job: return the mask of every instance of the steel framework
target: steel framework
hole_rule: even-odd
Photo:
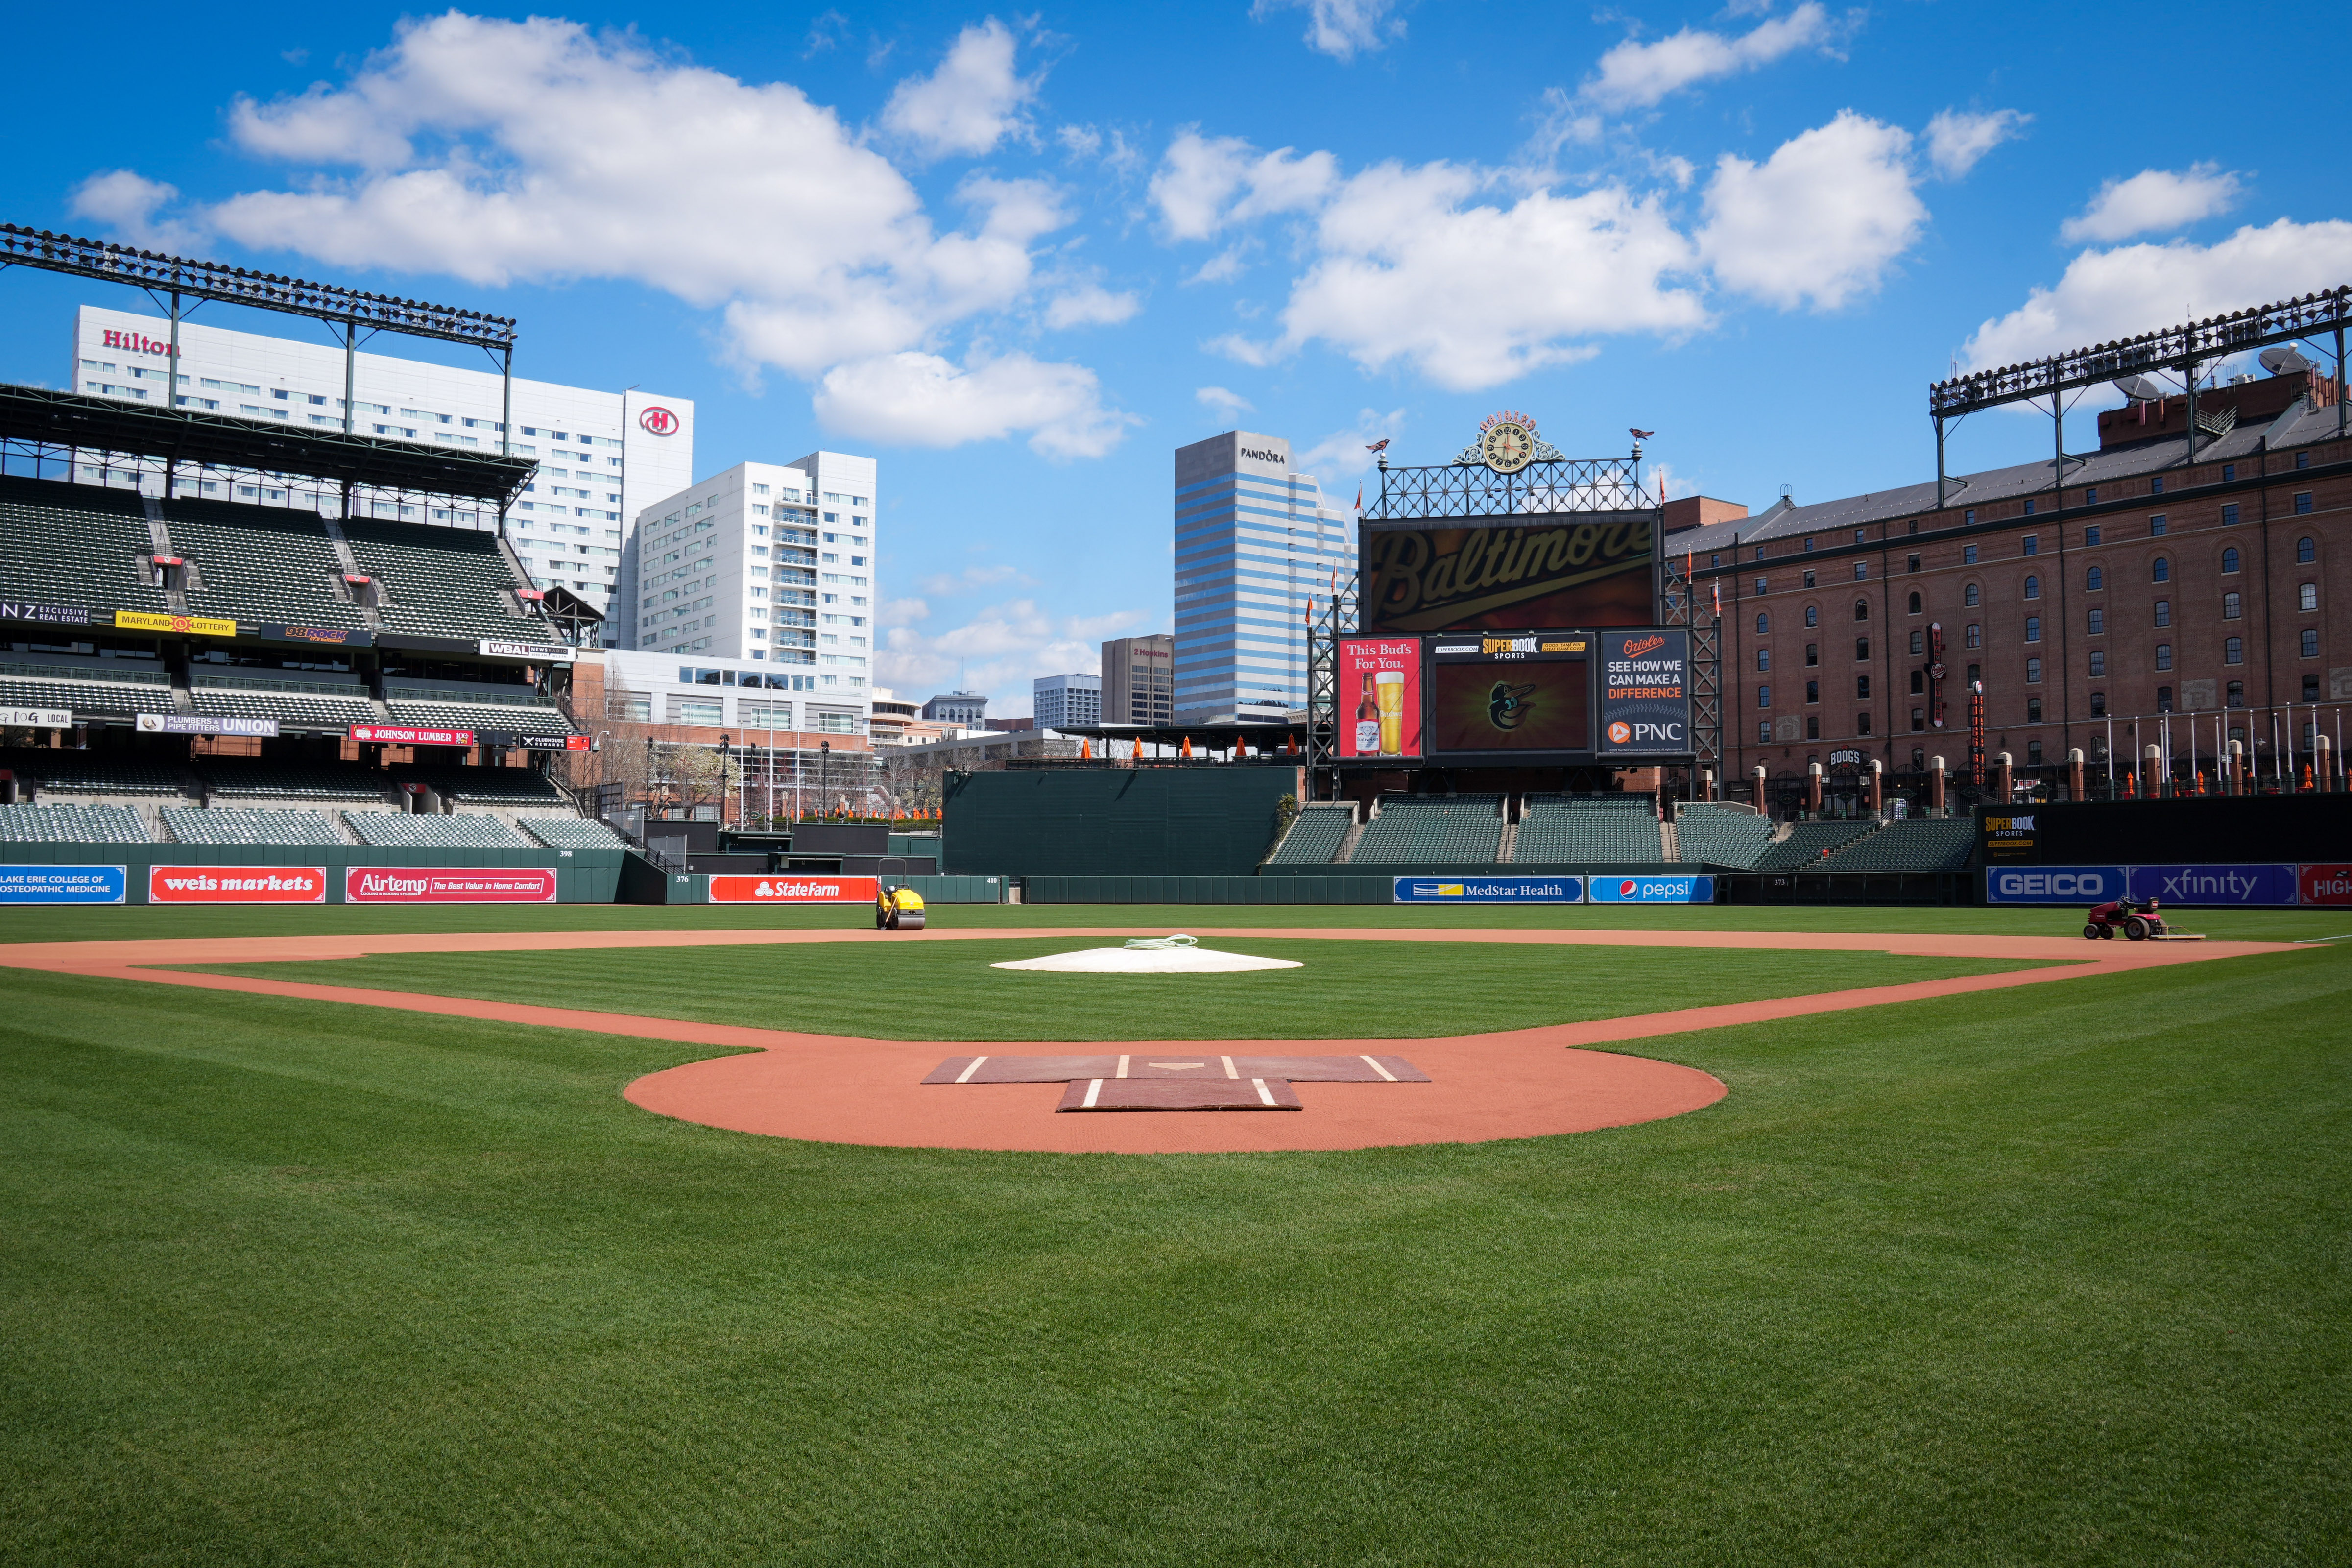
[[[1531,462],[1517,473],[1502,474],[1482,465],[1458,464],[1393,468],[1381,466],[1380,496],[1361,511],[1364,521],[1643,510],[1654,505],[1641,486],[1637,457]]]
[[[1716,768],[1717,789],[1721,787],[1723,700],[1720,654],[1721,616],[1712,604],[1700,605],[1697,586],[1692,579],[1688,557],[1683,568],[1675,566],[1669,556],[1664,563],[1664,625],[1688,627],[1690,634],[1692,742],[1697,765]]]
[[[2204,368],[2230,354],[2331,335],[2339,385],[2345,374],[2345,331],[2352,311],[2352,285],[2294,300],[2263,305],[2031,362],[1956,376],[1929,385],[1927,408],[1936,427],[1937,507],[1947,504],[1946,437],[1948,424],[1991,406],[2049,398],[2061,433],[2065,395],[2149,370],[2168,372],[2179,377],[2190,400],[2186,462],[2194,463],[2201,420],[2195,404],[2198,381]],[[2063,491],[2067,457],[2060,434],[2053,468],[2053,489]],[[2338,436],[2346,434],[2347,401],[2338,395]]]

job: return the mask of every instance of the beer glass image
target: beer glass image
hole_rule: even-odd
[[[1378,672],[1373,680],[1377,696],[1379,752],[1383,755],[1399,756],[1402,754],[1403,703],[1404,673],[1399,669]]]

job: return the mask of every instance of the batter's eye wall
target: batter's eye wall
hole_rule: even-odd
[[[1979,837],[1986,865],[2123,865],[2162,859],[2198,864],[2352,862],[2352,794],[2074,803],[1978,808]],[[2003,826],[2029,817],[2031,828]]]
[[[1251,876],[1278,830],[1277,803],[1299,789],[1298,770],[1287,766],[1113,768],[950,773],[946,780],[942,837],[948,874],[1031,876]]]

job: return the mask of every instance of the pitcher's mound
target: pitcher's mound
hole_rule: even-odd
[[[1240,954],[1192,946],[1152,948],[1097,948],[1031,959],[993,963],[990,967],[1009,970],[1103,973],[1205,973],[1280,969],[1303,966],[1297,962]]]

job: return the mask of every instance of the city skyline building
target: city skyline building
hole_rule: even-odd
[[[541,466],[509,513],[507,533],[537,587],[564,587],[607,616],[607,640],[632,628],[626,566],[635,515],[650,498],[675,492],[692,479],[695,417],[692,401],[634,390],[607,392],[515,377],[512,384],[512,432],[505,430],[507,384],[499,374],[363,352],[350,358],[338,347],[182,320],[174,407],[281,423],[309,434],[341,432],[496,455],[505,448]],[[161,317],[83,304],[75,312],[71,389],[78,393],[164,406],[169,326]],[[247,504],[284,506],[341,517],[343,497],[335,486],[312,478],[270,479],[182,465],[180,492]],[[499,527],[495,508],[361,489],[352,495],[353,513],[491,531]],[[85,454],[74,479],[162,494],[160,469],[91,462]]]
[[[1095,674],[1066,673],[1033,679],[1033,714],[1035,727],[1042,730],[1061,730],[1077,726],[1095,726],[1102,721],[1102,678]]]
[[[1154,634],[1104,641],[1100,647],[1101,711],[1107,723],[1140,725],[1167,724],[1173,721],[1173,637],[1169,634]]]
[[[959,689],[951,692],[936,694],[923,704],[919,717],[926,721],[977,729],[984,725],[989,697],[985,694]]]
[[[1307,607],[1310,595],[1328,602],[1332,581],[1354,574],[1353,512],[1327,502],[1314,476],[1294,471],[1288,440],[1235,429],[1176,449],[1174,456],[1174,606],[1172,716],[1176,722],[1280,718],[1307,700]]]
[[[778,664],[806,679],[795,689],[864,702],[872,686],[876,463],[873,458],[819,450],[790,464],[743,463],[658,500],[638,517],[637,599],[635,607],[635,646],[643,650]]]

